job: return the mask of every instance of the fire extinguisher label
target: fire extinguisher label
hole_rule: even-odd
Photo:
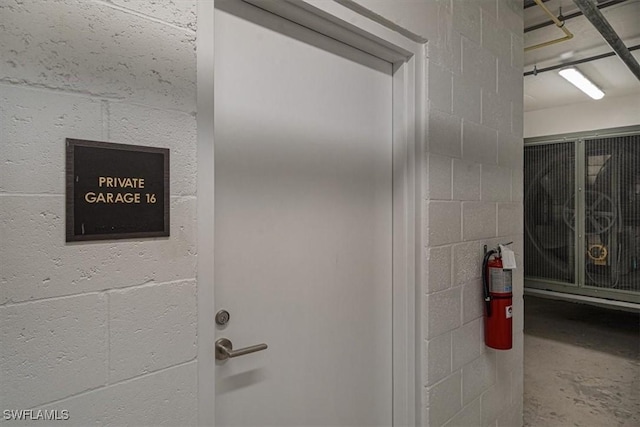
[[[512,293],[512,270],[504,270],[500,268],[490,268],[490,291],[496,293]]]
[[[506,318],[512,318],[512,306],[509,306],[505,307],[506,314]]]

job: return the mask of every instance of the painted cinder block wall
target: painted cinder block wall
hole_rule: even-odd
[[[197,419],[196,334],[196,54],[195,50],[196,0],[158,2],[126,0],[84,1],[0,0],[0,16],[0,352],[0,409],[67,409],[73,425],[108,424],[140,424],[175,425],[195,424]],[[65,244],[64,140],[68,137],[163,147],[171,149],[171,237],[165,238]]]
[[[620,127],[640,125],[640,103],[636,94],[613,97],[606,97],[596,102],[590,101],[524,112],[524,138],[579,132],[592,131]]]
[[[195,34],[196,0],[157,2],[117,0],[72,1],[0,0],[0,137],[0,230],[1,234],[0,331],[0,356],[0,407],[67,409],[77,423],[195,425],[197,412],[196,341]],[[513,240],[519,262],[522,252],[522,4],[516,0],[357,0],[362,6],[428,41],[428,122],[425,165],[423,276],[421,282],[421,425],[522,425],[522,270],[515,273],[514,350],[505,353],[486,349],[482,342],[479,266],[483,244]],[[64,244],[64,144],[66,136],[171,148],[172,235],[169,239]]]
[[[522,177],[523,165],[523,8],[521,0],[413,0],[390,2],[383,0],[356,0],[360,5],[427,40],[427,127],[423,235],[421,355],[422,426],[522,426],[523,365],[523,268],[514,271],[514,348],[509,351],[495,351],[484,346],[480,271],[483,246],[512,241],[518,263],[522,266],[523,238]]]

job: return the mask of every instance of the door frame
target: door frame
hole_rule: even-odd
[[[393,237],[392,330],[393,426],[418,426],[421,416],[421,366],[422,358],[420,341],[422,254],[422,213],[426,117],[424,108],[426,96],[425,74],[426,40],[405,31],[399,32],[396,25],[352,2],[340,0],[330,2],[319,0],[242,0],[344,43],[393,63]],[[213,350],[216,331],[214,320],[215,311],[214,280],[214,226],[211,213],[215,214],[214,195],[214,40],[214,0],[198,0],[197,59],[197,214],[198,248],[197,280],[198,286],[198,425],[215,425],[215,363]]]

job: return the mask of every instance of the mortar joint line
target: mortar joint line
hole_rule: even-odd
[[[196,31],[189,28],[174,24],[141,12],[135,11],[135,10],[120,6],[105,0],[94,0],[95,2],[116,10],[148,20],[154,22],[168,26],[178,30],[184,31],[193,35],[195,35]]]
[[[161,368],[154,371],[144,373],[133,377],[118,381],[112,384],[95,386],[67,396],[65,397],[33,406],[28,409],[35,410],[46,406],[59,404],[68,400],[94,392],[139,380],[177,368],[188,365],[197,361],[197,357],[194,357],[189,360],[177,363],[173,365]]]
[[[102,124],[102,128],[103,136],[106,140],[110,140],[110,106],[108,100],[101,100]]]
[[[106,337],[107,345],[107,357],[106,363],[107,361],[106,367],[107,371],[106,376],[106,386],[110,385],[111,377],[111,335],[110,331],[111,321],[111,298],[110,293],[105,290],[103,293],[106,297],[107,301],[107,316],[106,320],[107,324],[107,339]]]

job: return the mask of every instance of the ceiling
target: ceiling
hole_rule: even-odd
[[[613,51],[597,30],[583,15],[565,20],[565,27],[574,35],[572,39],[548,46],[524,52],[524,72],[531,72],[535,66],[538,70]],[[588,101],[595,102],[561,77],[558,69],[524,77],[524,111],[529,111]],[[605,97],[611,97],[636,94],[640,97],[640,82],[616,54],[610,57],[575,65],[581,72],[605,92]],[[600,10],[628,48],[640,44],[640,0],[613,1],[609,0],[597,0],[598,4],[613,4]],[[563,37],[564,33],[555,24],[531,30],[526,29],[551,20],[539,6],[526,7],[534,0],[524,0],[524,46],[528,47],[547,41]],[[566,17],[579,10],[572,0],[546,0],[544,4],[556,17],[562,7],[562,15]],[[640,49],[631,52],[640,63]]]

